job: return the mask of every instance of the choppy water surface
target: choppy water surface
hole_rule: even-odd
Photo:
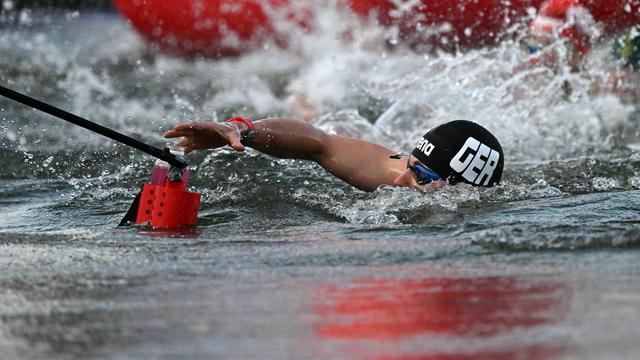
[[[337,11],[323,8],[315,35],[300,35],[289,52],[270,47],[236,59],[187,61],[154,53],[115,14],[23,11],[2,16],[0,40],[0,82],[117,130],[162,146],[161,132],[183,119],[224,119],[232,115],[301,117],[301,98],[315,109],[318,127],[375,141],[408,152],[418,135],[447,119],[468,118],[485,125],[501,139],[507,158],[503,186],[481,190],[461,185],[422,195],[407,189],[382,188],[370,195],[353,189],[311,164],[222,150],[191,154],[193,189],[204,194],[198,228],[177,233],[116,226],[138,188],[150,175],[150,158],[25,107],[0,98],[0,269],[0,348],[5,359],[98,358],[110,359],[311,358],[397,359],[434,358],[626,359],[638,354],[640,331],[640,166],[639,117],[634,102],[591,91],[595,77],[605,76],[609,60],[606,48],[594,55],[584,73],[518,66],[525,58],[516,44],[456,55],[425,55],[376,45],[369,29],[356,29],[352,43],[339,40],[347,22]]]

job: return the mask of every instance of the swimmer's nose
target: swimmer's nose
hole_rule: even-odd
[[[410,169],[407,168],[403,173],[394,180],[394,185],[397,186],[405,187],[414,185],[413,182],[415,181],[412,173]]]

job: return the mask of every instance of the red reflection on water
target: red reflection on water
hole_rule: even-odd
[[[459,354],[446,354],[422,355],[396,356],[382,356],[374,358],[377,360],[501,360],[524,359],[544,359],[553,358],[565,353],[567,348],[555,346],[537,345],[532,346],[526,346],[504,351],[490,350],[486,350],[475,352]]]
[[[428,334],[447,339],[466,338],[485,339],[523,329],[556,322],[566,314],[569,293],[565,286],[559,283],[546,283],[526,281],[521,278],[495,276],[493,277],[466,278],[388,279],[368,279],[358,280],[345,287],[330,287],[323,290],[322,303],[314,305],[315,313],[322,319],[313,324],[316,334],[324,339],[387,342],[403,340],[419,334]],[[490,339],[488,349],[480,351],[471,350],[464,353],[381,357],[377,359],[468,359],[472,358],[507,359],[520,357],[537,359],[546,358],[565,352],[565,348],[557,345],[533,344],[524,342],[522,346],[505,350],[492,348]]]

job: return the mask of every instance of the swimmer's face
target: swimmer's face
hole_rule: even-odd
[[[407,160],[407,166],[404,172],[401,173],[394,181],[394,186],[405,187],[411,187],[423,191],[430,189],[441,189],[447,183],[443,180],[429,180],[429,173],[422,173],[424,169],[431,173],[433,171],[420,162],[412,154]],[[428,183],[424,182],[428,181]]]

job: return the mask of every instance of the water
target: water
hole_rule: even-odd
[[[223,120],[231,116],[302,116],[300,103],[311,104],[321,128],[382,143],[405,152],[431,126],[456,118],[471,118],[493,131],[502,142],[506,157],[504,184],[491,190],[461,185],[422,195],[408,189],[384,188],[365,194],[335,179],[314,164],[271,158],[251,151],[241,155],[225,149],[191,154],[191,189],[204,194],[198,228],[177,232],[115,227],[141,184],[147,181],[154,159],[7,100],[0,100],[0,211],[0,346],[4,359],[106,359],[315,358],[396,359],[431,358],[631,359],[638,353],[640,289],[640,160],[638,136],[639,118],[635,103],[591,91],[594,77],[606,76],[608,57],[606,46],[592,56],[587,70],[577,75],[565,69],[519,68],[523,55],[515,44],[457,55],[428,55],[377,46],[369,29],[358,29],[353,44],[337,40],[345,22],[335,10],[319,10],[318,33],[299,37],[292,52],[269,47],[237,59],[185,61],[152,52],[116,15],[110,13],[21,11],[3,19],[0,40],[0,79],[2,83],[128,134],[162,147],[161,133],[176,123],[191,118]]]

